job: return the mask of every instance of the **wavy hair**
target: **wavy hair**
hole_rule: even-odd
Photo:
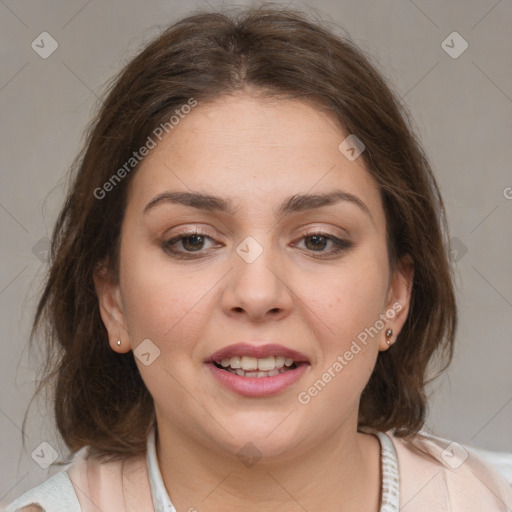
[[[404,106],[372,59],[346,35],[341,35],[321,21],[296,10],[262,7],[244,9],[229,13],[197,11],[171,25],[141,50],[110,82],[98,112],[88,127],[85,144],[72,166],[68,194],[53,231],[49,269],[34,320],[31,340],[40,332],[48,354],[40,389],[50,386],[57,428],[71,452],[88,445],[90,456],[124,457],[145,452],[147,433],[155,422],[154,403],[140,376],[132,352],[120,355],[110,349],[94,286],[93,274],[104,261],[114,276],[118,276],[120,228],[125,210],[128,186],[137,170],[137,165],[102,198],[95,194],[149,137],[155,128],[168,120],[173,113],[193,97],[200,104],[240,91],[256,91],[261,95],[296,99],[321,105],[347,133],[355,134],[367,146],[361,157],[379,188],[385,211],[389,262],[392,271],[403,257],[411,257],[415,269],[408,318],[392,348],[378,355],[376,366],[361,396],[358,429],[393,430],[398,437],[410,438],[423,427],[427,406],[425,386],[430,380],[430,363],[435,361],[438,376],[451,362],[457,321],[457,313],[444,207],[435,177]]]

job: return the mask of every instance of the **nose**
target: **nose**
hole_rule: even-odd
[[[266,319],[280,320],[289,315],[292,309],[294,293],[289,283],[290,273],[286,271],[284,261],[275,250],[271,249],[268,244],[262,245],[249,237],[237,247],[237,251],[233,253],[232,268],[228,275],[228,283],[223,292],[222,301],[222,306],[226,314],[233,316],[244,316],[253,321],[262,321]]]

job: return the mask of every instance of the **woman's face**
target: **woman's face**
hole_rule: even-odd
[[[262,455],[279,459],[310,449],[341,429],[356,433],[359,398],[370,376],[380,350],[387,350],[385,329],[392,328],[394,341],[407,316],[411,274],[390,274],[386,244],[386,222],[378,188],[362,162],[339,144],[347,137],[327,115],[300,101],[262,100],[239,94],[193,108],[147,156],[131,182],[121,236],[120,282],[107,284],[97,280],[101,309],[113,349],[123,353],[134,349],[138,368],[155,402],[159,429],[218,451],[237,455],[250,442]]]

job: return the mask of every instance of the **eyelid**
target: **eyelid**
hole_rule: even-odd
[[[214,234],[211,230],[210,232],[209,226],[204,227],[196,225],[188,226],[187,225],[178,227],[171,237],[165,234],[162,237],[168,241],[180,235],[186,235],[190,236],[195,234],[209,237],[213,239],[227,238],[216,230]],[[339,227],[336,228],[344,232],[340,234],[338,234],[331,232],[332,228],[326,228],[319,226],[309,226],[306,231],[302,231],[305,225],[302,225],[293,230],[299,233],[293,238],[299,238],[317,234],[321,234],[325,236],[329,236],[340,239],[344,239],[351,236],[348,231]]]
[[[348,237],[350,236],[349,232],[345,229],[339,226],[335,226],[331,225],[329,227],[325,227],[325,225],[316,225],[312,226],[307,224],[302,226],[296,229],[304,236],[306,234],[314,234],[320,232],[330,236],[341,238]],[[301,231],[306,228],[305,232]]]
[[[176,237],[180,235],[186,235],[190,236],[195,234],[203,236],[208,236],[213,239],[216,238],[225,238],[225,236],[221,234],[216,230],[215,231],[211,228],[207,226],[199,225],[194,225],[190,226],[184,225],[186,226],[182,226],[168,230],[166,232],[163,236],[164,239],[169,240]],[[172,231],[172,235],[166,234]]]

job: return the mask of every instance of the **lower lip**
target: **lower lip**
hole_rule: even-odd
[[[215,378],[223,385],[229,389],[241,395],[249,397],[257,397],[270,396],[278,393],[298,381],[304,373],[309,365],[305,363],[298,364],[297,368],[271,377],[245,377],[234,374],[219,368],[212,363],[207,363]]]

